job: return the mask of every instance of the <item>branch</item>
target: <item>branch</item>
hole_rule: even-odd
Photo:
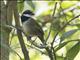
[[[20,60],[23,60],[19,54],[10,47],[7,47],[10,49],[16,54],[19,56]]]
[[[56,57],[53,46],[55,40],[58,34],[62,31],[63,31],[63,30],[69,23],[75,19],[80,16],[80,15],[79,15],[75,17],[70,20],[62,27],[60,31],[57,32],[53,39],[53,40],[51,44],[51,48],[53,51],[54,57],[56,60]]]
[[[63,31],[63,30],[69,23],[75,19],[80,16],[80,15],[79,15],[75,17],[70,20],[62,27],[60,31],[58,31],[54,37],[52,42],[51,45],[53,47],[54,42],[58,34],[62,31]]]
[[[3,25],[3,27],[10,28],[11,29],[15,29],[19,31],[21,31],[27,38],[27,36],[23,30],[21,28],[23,27],[18,27],[11,25],[5,25],[7,24]],[[31,44],[32,45],[40,49],[44,49],[46,47],[41,45],[36,45],[38,44],[33,42],[35,41],[29,40],[28,40]],[[35,38],[35,40],[36,40],[36,39]]]
[[[54,51],[52,51],[52,49],[48,47],[45,48],[48,53],[48,55],[50,57],[50,60],[56,60],[56,58],[55,58],[56,56],[55,56],[55,52]],[[51,32],[51,29],[52,29],[52,24],[53,24],[53,22],[51,22],[50,30],[49,30],[48,36],[47,35],[46,42],[46,43],[49,37]],[[54,18],[55,12],[56,11],[56,7],[57,7],[57,2],[55,4],[54,10],[52,15],[52,20]],[[54,53],[53,52],[54,52]],[[54,57],[53,57],[54,56]]]
[[[46,39],[46,43],[47,41],[50,36],[51,31],[53,22],[51,20],[51,24],[50,29],[48,35]],[[55,4],[55,5],[52,16],[52,20],[54,17],[57,5],[57,1]]]
[[[21,27],[17,27],[12,25],[5,25],[7,24],[3,25],[3,27],[5,27],[15,29],[22,32],[26,37],[27,37],[27,36],[23,30],[22,31]],[[35,43],[33,42],[35,41],[29,40],[28,40],[31,44],[38,48],[43,49],[46,47],[44,46],[38,45]],[[35,38],[35,40],[36,40],[36,39]]]
[[[26,44],[28,46],[31,48],[32,48],[38,51],[42,54],[48,55],[47,54],[34,46]]]
[[[76,9],[76,7],[80,6],[80,2],[77,3],[69,8],[66,9],[60,12],[61,15],[64,15],[61,13],[65,12],[63,13],[67,13],[67,12],[72,10],[75,9]]]
[[[17,29],[17,33],[19,40],[20,46],[21,44],[22,51],[24,55],[24,59],[26,60],[30,60],[28,53],[28,50],[27,50],[24,42],[22,36],[21,31],[18,31]],[[20,26],[19,17],[18,11],[17,8],[17,1],[13,1],[13,10],[15,19],[16,27]]]
[[[9,46],[8,46],[2,42],[1,47],[5,48],[5,49],[10,51],[11,52],[15,52],[13,53],[17,54],[20,59],[21,60],[23,60],[19,54]]]

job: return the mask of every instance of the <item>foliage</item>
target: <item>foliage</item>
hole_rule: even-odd
[[[25,10],[28,9],[33,10],[31,11],[35,12],[35,15],[37,19],[36,20],[42,27],[44,31],[44,35],[45,33],[44,37],[46,41],[47,45],[47,46],[46,48],[43,46],[41,44],[40,40],[38,38],[35,40],[35,37],[32,39],[32,41],[27,41],[26,36],[23,35],[23,37],[27,50],[28,48],[30,59],[33,60],[49,60],[50,57],[48,57],[49,55],[47,54],[50,54],[46,51],[44,50],[46,49],[50,52],[51,51],[54,56],[52,57],[55,57],[54,60],[79,60],[80,58],[76,58],[76,56],[80,56],[80,47],[79,48],[80,44],[80,2],[78,1],[56,1],[58,2],[54,1],[31,1],[33,0],[29,1],[28,1],[21,0],[17,1],[17,7],[20,14]],[[10,56],[10,60],[14,60],[13,58],[15,57],[16,60],[19,60],[19,58],[23,60],[24,60],[24,57],[21,51],[20,43],[18,41],[18,37],[16,32],[16,28],[15,31],[11,33],[10,34],[10,48],[9,47],[6,49],[10,49],[11,55]],[[48,49],[47,47],[52,48],[49,51]],[[13,52],[11,51],[16,52],[15,54],[11,53]],[[5,47],[8,47],[4,45],[2,45]],[[34,39],[35,41],[34,42],[33,40]],[[79,55],[76,54],[78,54],[79,52]],[[11,56],[12,55],[14,56]],[[20,57],[17,57],[18,56]]]

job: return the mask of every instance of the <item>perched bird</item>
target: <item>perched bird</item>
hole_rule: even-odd
[[[26,34],[28,39],[29,39],[30,41],[31,37],[36,36],[40,39],[43,44],[44,42],[44,33],[40,25],[36,22],[34,18],[31,17],[35,14],[31,11],[29,10],[27,10],[23,12],[21,18],[22,26],[23,30]]]

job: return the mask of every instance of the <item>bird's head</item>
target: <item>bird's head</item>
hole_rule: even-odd
[[[30,10],[25,10],[27,11],[24,11],[22,15],[31,15],[31,16],[35,14]]]
[[[22,23],[23,22],[29,20],[29,18],[31,18],[34,14],[31,10],[27,10],[23,12],[21,18]]]

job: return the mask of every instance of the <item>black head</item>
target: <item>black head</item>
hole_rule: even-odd
[[[22,13],[25,14],[34,15],[34,14],[31,10],[27,10]]]
[[[32,17],[29,17],[34,15],[34,14],[31,10],[28,10],[24,11],[21,17],[21,21],[24,22],[28,20],[28,19]],[[25,16],[28,15],[30,16]]]

